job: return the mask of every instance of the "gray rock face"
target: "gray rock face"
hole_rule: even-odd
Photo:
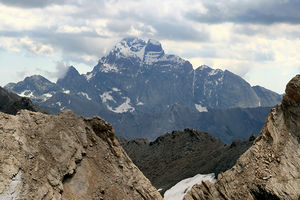
[[[300,175],[300,161],[299,157],[300,153],[299,135],[300,129],[300,75],[297,75],[287,84],[286,93],[281,104],[271,110],[264,127],[254,142],[253,146],[248,149],[238,160],[236,164],[229,170],[219,175],[216,184],[211,184],[205,181],[203,184],[194,186],[190,192],[185,196],[184,200],[209,199],[247,199],[251,200],[260,199],[277,199],[292,200],[300,198],[300,183],[299,179]]]
[[[157,191],[132,162],[121,147],[114,136],[114,132],[110,124],[98,117],[88,118],[83,118],[76,115],[70,111],[64,111],[57,116],[53,115],[48,115],[22,110],[16,116],[0,113],[0,195],[0,199],[12,200],[13,199],[71,199],[114,199],[118,200],[125,199],[163,199]]]
[[[259,98],[260,98],[260,103],[259,101],[260,106],[264,107],[269,105],[271,104],[275,105],[280,102],[279,101],[278,94],[260,86],[256,86],[252,87],[256,93]]]
[[[239,156],[247,150],[252,144],[254,137],[246,141],[234,141],[231,145],[227,145],[207,133],[196,130],[186,129],[183,131],[174,131],[161,136],[152,142],[146,139],[135,139],[128,141],[120,138],[120,143],[132,160],[152,183],[156,188],[160,188],[162,193],[183,179],[191,177],[197,174],[202,174],[215,173],[216,175],[229,169],[234,165]]]

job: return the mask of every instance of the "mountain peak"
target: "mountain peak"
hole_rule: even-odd
[[[69,66],[69,67],[65,75],[66,76],[72,76],[77,75],[75,76],[81,75],[79,73],[74,66]]]
[[[285,93],[287,94],[283,97],[284,103],[285,104],[291,104],[295,103],[299,104],[300,102],[300,75],[296,75],[293,79],[290,80],[286,87]]]
[[[115,47],[111,50],[110,54],[112,54],[119,58],[130,57],[137,57],[141,59],[139,60],[143,60],[144,52],[144,47],[146,46],[146,42],[144,40],[137,38],[133,37],[129,37],[123,39],[115,45]]]
[[[29,82],[44,81],[48,81],[46,78],[40,75],[34,75],[27,77],[23,80],[26,82],[29,81]]]
[[[163,52],[163,50],[160,42],[157,41],[152,39],[149,39],[147,43],[145,51],[148,52]]]
[[[153,59],[162,57],[164,54],[164,52],[162,48],[161,43],[156,40],[152,39],[150,39],[146,42],[142,39],[134,37],[123,38],[119,43],[118,42],[110,53],[114,54],[115,55],[119,58],[135,57],[140,59],[140,61],[144,61],[147,63],[152,61]]]
[[[161,46],[161,43],[158,41],[154,39],[149,39],[147,43],[148,44],[156,45],[157,46]]]
[[[139,38],[135,37],[129,37],[122,39],[116,46],[119,44],[120,44],[126,47],[130,48],[130,50],[136,52],[140,50],[140,49],[146,45],[146,42],[143,40]]]

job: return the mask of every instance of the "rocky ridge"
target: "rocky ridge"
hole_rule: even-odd
[[[193,111],[177,104],[164,111],[155,113],[124,113],[117,116],[113,115],[104,114],[105,120],[111,122],[119,136],[126,138],[147,138],[154,140],[164,133],[171,132],[174,130],[183,130],[187,128],[200,130],[220,139],[225,143],[230,144],[236,139],[243,140],[247,140],[252,135],[257,135],[263,127],[267,115],[271,108],[260,107],[256,108],[236,108],[220,110],[211,110],[208,112],[201,112]]]
[[[299,157],[300,153],[300,147],[299,142],[300,134],[300,75],[296,75],[286,86],[286,94],[283,98],[282,103],[272,110],[268,116],[264,127],[254,142],[253,146],[248,149],[238,160],[236,164],[229,170],[224,173],[219,174],[216,184],[211,184],[207,182],[194,186],[190,192],[184,198],[185,200],[210,199],[245,199],[249,200],[264,199],[275,199],[294,200],[300,198],[300,161]]]
[[[22,110],[15,115],[11,115],[0,113],[0,187],[0,199],[12,200],[19,199],[96,199],[114,199],[118,200],[125,199],[131,200],[142,199],[163,199],[157,191],[132,162],[115,138],[112,126],[99,117],[85,118],[75,115],[72,111],[66,110],[57,115],[49,115]]]
[[[10,114],[16,114],[19,110],[24,109],[25,109],[37,112],[37,111],[42,112],[44,112],[39,107],[32,102],[29,98],[21,97],[14,93],[6,91],[6,90],[1,87],[0,88],[0,112],[2,112]]]
[[[171,187],[183,179],[189,178],[198,174],[204,174],[215,173],[216,175],[229,169],[233,166],[238,158],[242,154],[251,146],[255,136],[250,137],[249,140],[241,141],[236,140],[230,145],[226,145],[221,141],[207,133],[191,129],[186,129],[183,131],[175,131],[162,135],[152,142],[147,139],[140,138],[127,141],[123,138],[118,138],[122,146],[133,161],[156,188],[160,188],[162,194]]]

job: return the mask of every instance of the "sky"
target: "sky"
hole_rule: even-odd
[[[40,74],[53,81],[63,76],[68,66],[73,64],[80,73],[91,71],[101,57],[107,54],[114,45],[124,37],[139,37],[146,40],[150,38],[160,41],[166,53],[175,54],[191,62],[195,68],[204,64],[213,68],[226,69],[241,76],[252,85],[260,85],[282,94],[288,81],[300,71],[300,60],[297,55],[300,50],[300,0],[154,0],[22,0],[0,0],[0,85],[3,86],[10,82],[22,81],[24,77],[36,74]]]

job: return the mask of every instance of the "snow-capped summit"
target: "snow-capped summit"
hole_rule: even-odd
[[[134,73],[132,70],[138,71],[142,68],[148,68],[154,66],[162,66],[172,68],[180,68],[186,61],[177,56],[165,54],[165,53],[160,42],[150,38],[147,42],[145,40],[134,37],[130,37],[123,39],[115,45],[113,49],[105,56],[100,59],[97,66],[94,68],[93,73],[87,74],[86,79],[90,80],[98,71],[106,73],[122,73],[129,70]]]
[[[146,53],[149,52],[164,52],[162,48],[161,43],[155,40],[151,39],[149,39],[147,43],[145,51]]]
[[[115,45],[115,46],[110,52],[110,54],[112,54],[116,55],[117,58],[125,57],[136,57],[140,59],[141,60],[143,60],[144,52],[144,47],[146,46],[146,42],[144,40],[137,38],[132,37],[130,38],[125,38]]]
[[[133,37],[128,37],[130,38],[125,38],[115,45],[115,46],[110,52],[108,56],[114,56],[117,58],[138,58],[141,63],[145,63],[148,64],[158,60],[158,59],[163,57],[164,55],[164,51],[161,46],[160,42],[157,41],[153,39],[149,39],[148,42],[145,41],[141,39]]]

